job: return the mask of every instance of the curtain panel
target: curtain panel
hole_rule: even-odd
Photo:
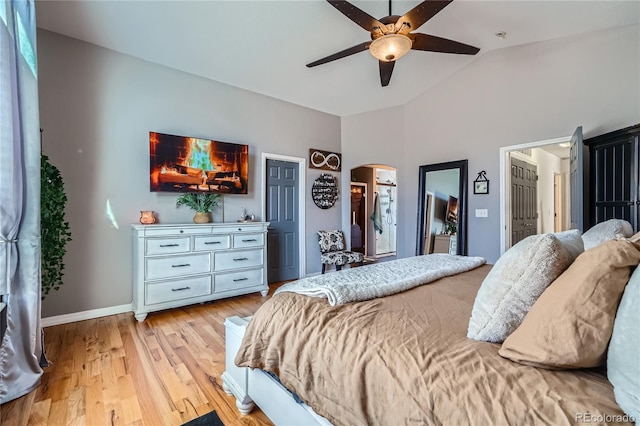
[[[42,348],[40,310],[41,304],[40,259],[40,150],[37,71],[36,60],[36,24],[34,3],[30,0],[0,0],[0,294],[6,305],[6,329],[0,345],[0,404],[27,394],[39,384],[42,373],[39,361],[43,353]]]

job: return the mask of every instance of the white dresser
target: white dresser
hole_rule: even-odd
[[[266,235],[268,223],[258,222],[241,223],[177,224],[132,225],[133,237],[133,310],[138,321],[144,321],[149,312],[260,291],[263,296],[267,296],[268,288],[266,277]]]

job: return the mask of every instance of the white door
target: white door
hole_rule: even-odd
[[[582,128],[581,126],[576,129],[571,139],[570,154],[570,207],[571,229],[578,229],[584,232],[584,207],[587,195],[584,190],[584,152],[585,148],[583,143]]]

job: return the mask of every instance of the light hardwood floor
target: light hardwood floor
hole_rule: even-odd
[[[45,328],[45,348],[52,365],[44,369],[40,386],[28,395],[0,406],[0,422],[3,426],[26,425],[179,425],[214,409],[226,426],[239,425],[272,425],[269,419],[257,408],[249,416],[241,416],[235,406],[235,399],[222,391],[221,378],[225,363],[224,318],[235,315],[242,316],[252,315],[267,299],[257,293],[149,314],[145,322],[137,323],[132,312]],[[278,286],[271,285],[271,293]]]

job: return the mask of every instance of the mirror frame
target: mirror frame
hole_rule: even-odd
[[[455,169],[459,169],[459,194],[458,206],[459,210],[457,232],[457,255],[467,255],[467,240],[466,236],[467,230],[467,210],[468,178],[468,159],[463,160],[432,164],[423,165],[419,167],[419,174],[417,230],[416,255],[421,255],[424,249],[425,218],[426,212],[425,201],[426,203],[426,172]]]

